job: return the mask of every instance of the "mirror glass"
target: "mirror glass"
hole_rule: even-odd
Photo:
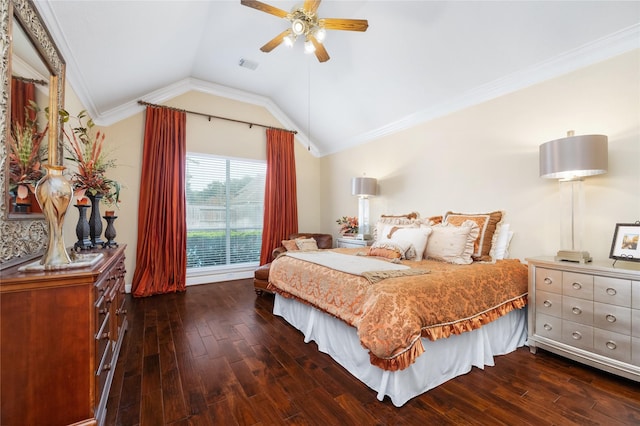
[[[42,213],[32,210],[38,201],[32,201],[29,209],[20,207],[17,212],[14,200],[18,178],[11,178],[9,155],[11,147],[12,111],[11,103],[12,87],[12,76],[39,81],[35,85],[34,103],[41,112],[33,118],[39,132],[49,129],[40,142],[46,153],[41,160],[46,163],[61,165],[63,157],[63,141],[58,123],[58,111],[64,107],[65,63],[33,0],[0,0],[0,51],[2,55],[0,62],[0,82],[5,96],[0,97],[0,158],[2,166],[0,170],[0,229],[2,233],[2,242],[0,246],[0,269],[29,257],[35,257],[44,250],[47,242],[47,224]],[[24,106],[16,110],[24,114]],[[47,107],[50,112],[49,116],[44,112]]]
[[[35,197],[35,185],[44,175],[43,163],[47,161],[48,130],[47,113],[49,102],[49,71],[33,43],[18,20],[14,19],[13,25],[11,63],[11,92],[10,105],[11,117],[9,122],[8,151],[8,170],[6,200],[9,218],[18,219],[42,216],[42,211]]]

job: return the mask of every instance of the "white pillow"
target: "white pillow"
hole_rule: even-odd
[[[501,260],[508,256],[508,249],[513,233],[510,229],[510,224],[502,224],[499,229],[497,237],[494,245],[492,245],[492,250],[489,255],[495,260]]]
[[[397,229],[392,233],[391,238],[392,241],[407,241],[414,247],[415,253],[415,260],[423,260],[425,249],[427,245],[429,235],[432,233],[431,228],[425,227],[423,228],[403,228]]]
[[[428,239],[425,257],[457,264],[470,264],[473,262],[472,255],[474,251],[474,243],[479,233],[479,227],[477,223],[471,220],[467,220],[459,226],[447,224],[431,226],[432,232]]]

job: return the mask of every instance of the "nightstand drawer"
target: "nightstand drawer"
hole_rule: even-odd
[[[586,325],[593,325],[593,315],[594,307],[592,301],[583,299],[566,296],[563,296],[562,305],[562,318],[567,320]]]
[[[594,277],[590,275],[568,272],[563,272],[563,289],[562,291],[563,295],[585,299],[593,300],[593,289]]]
[[[555,270],[543,268],[536,268],[536,272],[535,281],[536,290],[541,291],[545,291],[560,294],[562,293],[562,272]]]
[[[632,281],[631,285],[632,287],[632,307],[635,309],[640,309],[640,281]]]
[[[562,341],[569,345],[587,350],[593,350],[593,327],[566,320],[562,321]]]
[[[560,340],[562,333],[562,320],[559,318],[547,315],[541,314],[536,314],[536,334],[551,339],[556,340]]]
[[[632,336],[640,338],[640,309],[632,309],[631,313],[632,319]]]
[[[597,329],[594,330],[594,349],[596,353],[615,359],[626,362],[631,362],[631,340],[630,336]]]
[[[628,307],[631,307],[631,281],[616,278],[596,276],[594,279],[594,301]]]
[[[536,294],[536,311],[541,314],[552,315],[550,316],[561,317],[562,313],[562,295],[550,292],[538,291]]]
[[[594,302],[594,319],[593,323],[595,327],[623,334],[630,336],[631,332],[631,312],[630,308],[623,307]]]
[[[632,364],[640,366],[640,338],[632,337],[632,360],[631,362]]]

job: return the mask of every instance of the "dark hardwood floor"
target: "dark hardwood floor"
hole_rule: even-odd
[[[422,395],[397,408],[387,399],[379,403],[376,393],[348,374],[328,356],[317,351],[315,343],[304,344],[302,334],[279,318],[272,315],[273,295],[256,296],[250,279],[188,287],[188,292],[128,300],[129,326],[117,366],[107,408],[107,425],[116,425],[389,425],[441,424],[622,425],[640,424],[640,383],[620,378],[541,351],[533,356],[526,347],[496,359],[496,366],[473,370]]]

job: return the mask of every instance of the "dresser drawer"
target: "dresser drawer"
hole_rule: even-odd
[[[543,314],[536,314],[536,334],[551,339],[556,340],[560,340],[562,333],[562,319],[552,316]]]
[[[538,291],[536,294],[536,309],[537,313],[549,315],[557,317],[561,317],[562,311],[562,296],[559,294],[550,292]]]
[[[631,313],[632,317],[632,336],[640,338],[640,309],[632,309]]]
[[[640,366],[640,338],[634,337],[632,337],[632,360],[631,362],[632,364]]]
[[[563,295],[585,299],[593,300],[593,289],[594,277],[590,275],[568,272],[563,272],[562,279],[562,284],[563,288],[562,291]]]
[[[587,350],[593,350],[593,327],[587,325],[581,324],[566,320],[563,320],[562,325],[562,341],[569,345]]]
[[[628,307],[631,307],[631,281],[615,278],[598,276],[594,276],[594,301]]]
[[[593,313],[594,307],[592,301],[568,296],[563,296],[562,303],[562,318],[567,320],[586,325],[593,325]]]
[[[594,320],[593,325],[599,328],[631,336],[631,309],[629,308],[605,304],[604,303],[594,302]]]
[[[535,281],[536,291],[545,291],[560,294],[562,293],[562,273],[561,271],[543,268],[536,268],[535,273]]]
[[[608,357],[629,363],[631,362],[631,337],[627,335],[607,331],[599,329],[594,329],[594,348],[595,352]]]
[[[635,309],[640,309],[640,281],[632,281],[631,286],[632,284],[632,307]]]

